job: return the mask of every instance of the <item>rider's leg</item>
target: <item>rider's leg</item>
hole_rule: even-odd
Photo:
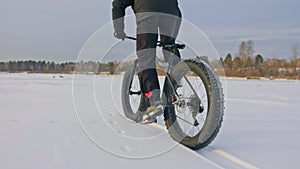
[[[156,55],[156,48],[158,36],[158,28],[157,21],[158,21],[157,17],[150,15],[149,17],[145,17],[137,22],[137,42],[136,47],[138,58],[138,68],[139,72],[138,74],[141,86],[142,91],[149,100],[148,106],[154,105],[158,105],[160,100],[160,90],[159,83],[157,75],[155,59]]]
[[[177,16],[164,14],[160,17],[161,19],[159,23],[160,36],[161,42],[164,45],[170,45],[175,44],[175,41],[178,35],[181,23],[181,15],[180,10],[179,13],[178,12]],[[175,52],[170,50],[166,48],[163,48],[163,54],[166,61],[168,61],[170,57],[171,56],[175,56],[174,61],[175,59],[175,63],[180,61],[180,54],[178,48]]]
[[[159,26],[161,43],[164,45],[171,45],[175,44],[175,41],[178,35],[181,23],[181,13],[179,12],[177,16],[171,15],[162,15],[161,20],[161,22],[159,22]],[[168,62],[171,56],[173,57],[173,65],[178,64],[176,63],[180,62],[181,58],[179,50],[177,48],[175,51],[171,51],[167,48],[164,47],[163,50],[163,54],[166,61]],[[174,88],[178,88],[180,86],[180,82],[175,79],[174,79],[171,77],[172,84],[174,85]]]

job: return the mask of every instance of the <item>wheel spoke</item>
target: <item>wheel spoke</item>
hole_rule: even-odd
[[[200,101],[200,99],[197,93],[194,88],[191,84],[187,77],[185,75],[184,78],[190,87],[193,92],[198,98]]]
[[[176,115],[176,117],[185,122],[191,125],[195,125],[194,124],[186,120],[184,119],[186,118],[181,118],[180,116]]]
[[[140,92],[141,91],[139,85],[140,87],[137,77],[133,77],[133,79],[131,85],[131,89],[132,93],[133,94],[129,95],[130,104],[132,108],[133,112],[136,112],[137,111],[141,100],[140,101],[141,97]]]
[[[192,76],[189,76],[189,71],[186,71],[185,74],[181,74],[181,87],[177,89],[177,93],[179,94],[181,102],[183,101],[186,104],[183,106],[179,104],[175,105],[176,107],[176,115],[178,123],[184,133],[189,136],[192,137],[198,134],[201,130],[203,126],[206,119],[208,107],[208,98],[206,89],[203,82],[201,78],[197,78]],[[203,105],[205,110],[204,112],[198,112],[201,110],[199,110],[201,105]],[[193,112],[197,114],[193,116]],[[199,124],[195,124],[196,120]]]

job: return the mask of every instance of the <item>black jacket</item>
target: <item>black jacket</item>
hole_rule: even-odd
[[[123,17],[125,16],[125,9],[130,6],[131,6],[135,13],[152,12],[157,12],[170,14],[178,16],[181,16],[180,11],[178,7],[178,3],[177,0],[114,0],[112,4],[113,8],[112,9],[112,15],[114,22],[114,27],[116,31],[123,31],[124,29],[124,21]]]

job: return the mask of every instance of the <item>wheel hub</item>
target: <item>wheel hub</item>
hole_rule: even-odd
[[[200,99],[194,94],[193,95],[192,94],[188,100],[187,104],[186,104],[192,114],[195,116],[199,113],[202,113],[204,109]]]

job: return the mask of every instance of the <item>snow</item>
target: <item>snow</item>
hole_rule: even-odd
[[[299,166],[297,160],[300,153],[300,111],[300,96],[299,98],[300,84],[298,81],[266,80],[229,80],[227,84],[226,100],[227,100],[225,121],[220,135],[216,141],[210,146],[220,149],[222,149],[263,168],[296,168]]]
[[[295,168],[299,167],[297,159],[300,154],[300,99],[299,95],[300,87],[299,81],[222,79],[225,88],[226,110],[223,125],[219,134],[215,141],[205,149],[194,151],[188,149],[172,140],[163,126],[153,125],[140,125],[126,119],[122,114],[120,95],[120,86],[123,76],[63,75],[39,74],[14,74],[0,73],[0,80],[0,168],[11,169],[22,168],[26,169],[45,168],[65,169],[70,168],[118,168],[245,168]],[[164,122],[160,118],[160,124]]]

